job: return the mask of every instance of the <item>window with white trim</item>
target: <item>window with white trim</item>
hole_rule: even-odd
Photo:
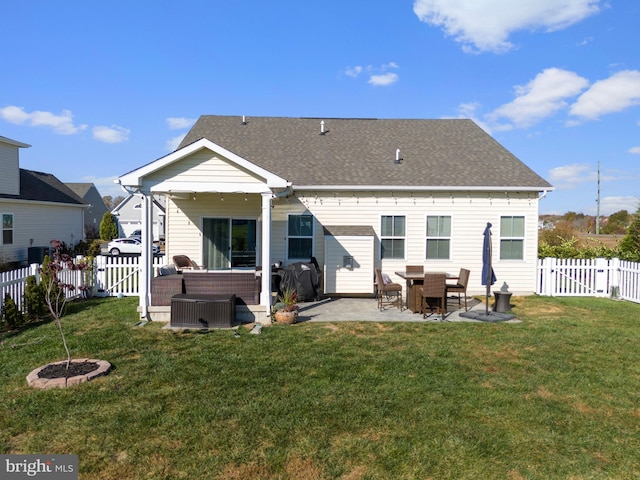
[[[381,259],[405,259],[406,228],[406,220],[405,216],[381,216]]]
[[[500,220],[500,260],[524,260],[525,216],[502,216]]]
[[[300,215],[290,214],[288,217],[287,240],[287,255],[288,259],[310,259],[313,255],[313,216],[310,214],[304,214]]]
[[[2,213],[2,245],[9,245],[13,244],[14,240],[14,215],[9,213]]]
[[[450,259],[451,234],[451,216],[435,216],[428,215],[426,221],[426,260],[446,260]]]

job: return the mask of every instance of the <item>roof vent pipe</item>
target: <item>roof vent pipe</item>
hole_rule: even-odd
[[[396,154],[395,163],[397,164],[401,164],[403,160],[404,159],[400,157],[400,148],[396,149]]]
[[[245,115],[243,115],[242,118],[242,125],[246,125],[247,123],[245,117]]]
[[[325,135],[325,123],[323,119],[320,123],[321,129],[320,133],[321,135]]]

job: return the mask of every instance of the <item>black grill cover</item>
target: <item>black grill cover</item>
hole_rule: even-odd
[[[315,262],[299,262],[291,264],[278,272],[281,278],[279,289],[279,294],[290,289],[295,289],[298,302],[314,301],[318,299],[318,290],[320,279],[320,273]]]

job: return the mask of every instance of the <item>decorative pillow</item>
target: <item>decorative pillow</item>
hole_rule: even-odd
[[[382,273],[382,276],[384,284],[388,284],[392,283],[392,281],[388,274],[384,273]]]

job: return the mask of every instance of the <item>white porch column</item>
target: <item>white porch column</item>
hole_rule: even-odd
[[[153,276],[153,255],[152,251],[153,237],[153,221],[152,223],[153,196],[142,193],[142,206],[141,231],[142,253],[140,260],[139,285],[139,305],[141,309],[141,318],[146,318],[151,297],[151,279]]]
[[[261,306],[265,307],[266,316],[270,315],[271,304],[272,300],[271,293],[271,209],[272,192],[267,193],[262,193],[262,248],[261,254],[262,274],[262,280],[260,302]]]

